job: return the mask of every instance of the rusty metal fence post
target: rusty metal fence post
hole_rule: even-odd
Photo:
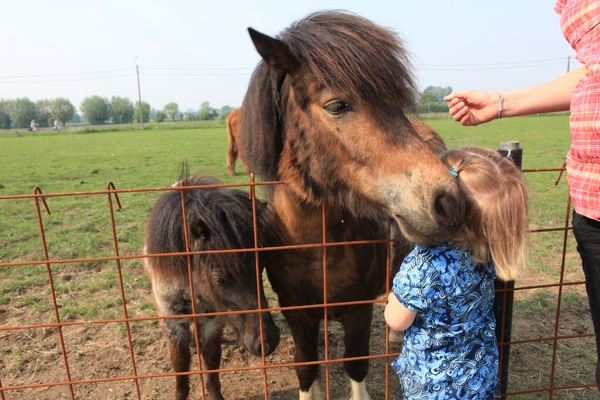
[[[511,341],[515,281],[503,281],[496,278],[495,285],[496,292],[493,307],[496,320],[496,335],[499,348],[499,359],[500,387],[502,395],[507,393],[508,381],[509,363],[510,345],[506,343]],[[502,141],[498,150],[503,156],[512,158],[520,170],[522,167],[522,150],[518,141]]]

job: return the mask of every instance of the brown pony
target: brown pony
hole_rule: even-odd
[[[239,124],[240,108],[236,108],[229,113],[226,119],[226,125],[228,138],[227,161],[227,170],[232,177],[236,174],[235,167],[236,160],[239,158],[247,173],[250,174],[250,171],[248,165],[244,160],[246,158],[240,157],[239,150],[236,142],[241,133],[238,127]]]
[[[286,245],[313,244],[386,239],[390,225],[411,242],[429,245],[449,239],[462,225],[464,218],[464,200],[452,175],[411,125],[403,111],[414,109],[415,89],[406,52],[395,34],[351,13],[331,11],[311,14],[273,38],[249,28],[250,37],[262,59],[253,74],[241,108],[239,127],[244,133],[239,139],[238,148],[243,150],[251,170],[265,181],[286,181],[270,187],[267,199],[274,214],[272,225]],[[335,304],[345,302],[374,299],[386,290],[387,263],[388,246],[382,243],[266,251],[267,273],[294,338],[296,363],[310,362],[296,367],[301,399],[310,399],[318,394],[318,348],[320,323],[326,312],[329,319],[340,321],[345,331],[345,358],[368,356],[373,304]],[[368,399],[364,381],[368,371],[368,360],[344,361],[344,367],[351,380],[353,399]],[[324,270],[326,266],[326,307],[292,309],[287,307],[303,305],[324,304]],[[397,246],[397,257],[403,257],[409,249],[405,241]],[[322,221],[322,205],[326,207],[326,221]],[[399,258],[391,261],[395,271],[399,265]]]
[[[244,157],[240,156],[238,147],[236,143],[242,133],[238,127],[239,121],[240,108],[236,108],[227,115],[226,124],[228,138],[227,161],[227,169],[231,176],[235,176],[235,162],[239,159],[247,174],[251,173],[249,166]],[[409,118],[409,121],[414,129],[437,155],[441,155],[446,149],[445,144],[437,132],[423,121]]]
[[[144,259],[144,269],[151,281],[157,312],[160,317],[168,316],[229,311],[254,310],[268,307],[262,285],[262,280],[256,275],[263,270],[257,268],[254,251],[229,253],[201,253],[192,255],[189,260],[185,255],[179,256],[148,257]],[[144,239],[144,255],[186,252],[185,231],[187,227],[189,240],[188,251],[199,252],[213,250],[254,249],[254,233],[252,203],[248,198],[248,194],[239,190],[219,188],[185,189],[186,224],[183,219],[181,190],[169,191],[159,198],[151,210]],[[228,324],[238,331],[242,342],[251,354],[258,356],[269,355],[279,344],[279,330],[273,321],[270,313],[253,312],[228,315],[199,317],[195,321],[195,330],[206,369],[210,370],[219,369],[221,354],[221,339],[224,326]],[[190,347],[193,343],[190,328],[192,318],[188,317],[172,319],[160,319],[159,323],[168,342],[172,366],[175,372],[188,372],[191,360]],[[212,373],[207,376],[206,386],[210,399],[217,400],[223,399],[218,373]],[[176,400],[187,399],[189,392],[189,375],[177,375],[176,380]],[[215,178],[197,176],[182,181],[184,186],[214,185],[222,183]],[[268,233],[262,216],[257,222],[260,240]],[[191,268],[195,301],[192,305],[188,268]],[[262,215],[265,207],[263,203],[256,202],[258,216]]]

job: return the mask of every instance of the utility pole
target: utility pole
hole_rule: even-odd
[[[138,86],[139,106],[139,114],[141,127],[142,131],[144,129],[143,122],[142,103],[141,93],[139,75],[139,69],[137,63],[137,56],[135,57],[136,61],[136,66],[137,80]]]
[[[568,74],[570,71],[570,56],[568,56],[567,71]]]

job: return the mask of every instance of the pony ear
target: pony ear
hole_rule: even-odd
[[[261,33],[251,28],[247,28],[256,49],[266,63],[267,62],[274,70],[290,73],[297,69],[297,63],[295,58],[290,51],[288,47],[284,42]]]
[[[194,219],[190,224],[189,229],[191,234],[195,239],[204,241],[208,241],[210,238],[210,229],[203,220],[199,219]]]

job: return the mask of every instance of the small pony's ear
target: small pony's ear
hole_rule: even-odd
[[[210,230],[203,220],[199,219],[194,219],[190,224],[189,229],[191,234],[195,239],[204,241],[208,241],[210,238]]]
[[[297,69],[297,64],[296,60],[285,43],[280,40],[271,37],[261,33],[251,28],[247,28],[256,49],[266,63],[267,62],[274,70],[290,73]]]

